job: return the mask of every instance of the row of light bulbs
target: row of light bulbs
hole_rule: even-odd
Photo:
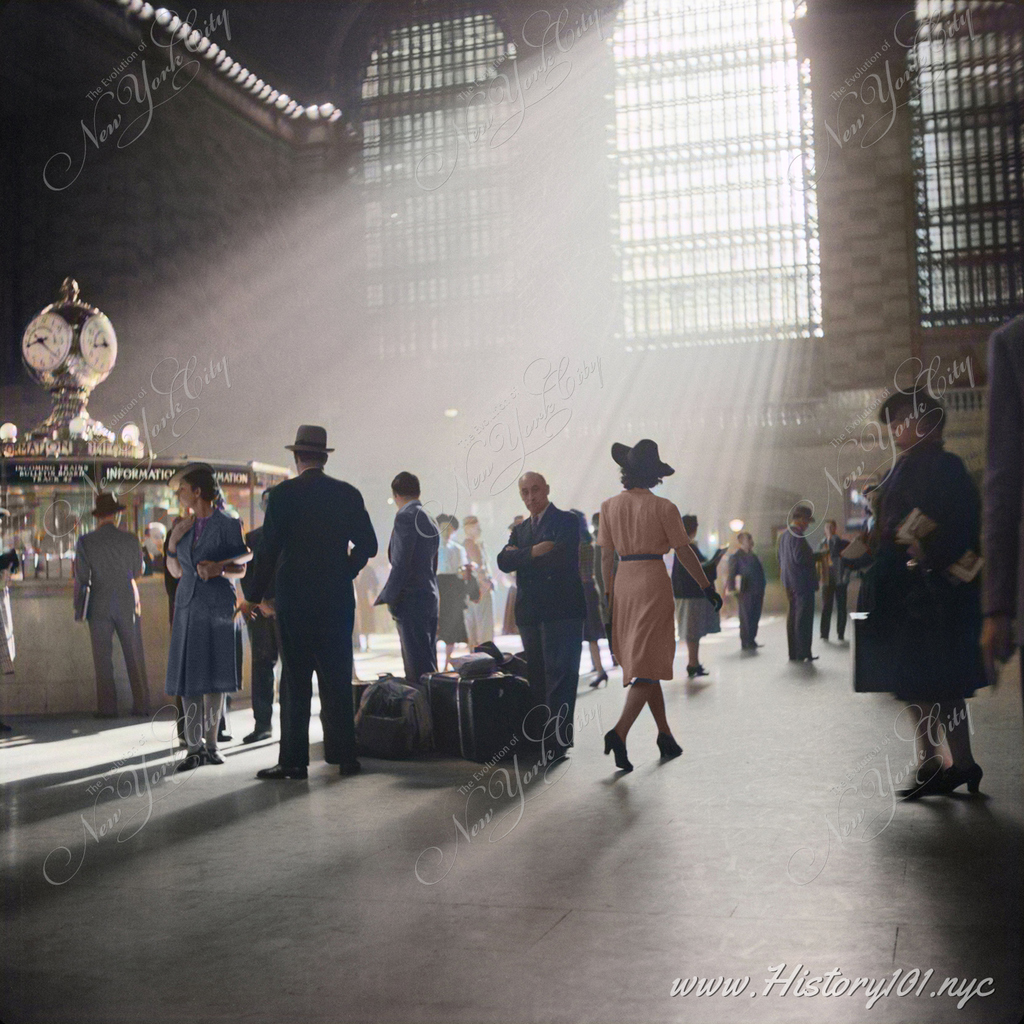
[[[141,435],[140,428],[134,423],[128,422],[121,428],[120,437],[122,443],[131,446],[136,446],[140,443]],[[79,416],[72,419],[69,423],[69,430],[72,436],[84,437],[90,424],[87,418]],[[17,441],[18,429],[14,423],[6,422],[0,428],[0,442],[13,444]],[[111,441],[115,436],[113,432],[101,427],[96,433],[101,433]]]
[[[175,14],[165,8],[155,8],[149,3],[142,0],[113,0],[121,7],[144,22],[154,21],[183,43],[190,52],[199,53],[230,79],[259,99],[295,120],[304,116],[311,121],[325,120],[333,124],[341,118],[342,112],[331,103],[303,106],[286,94],[276,90],[235,61],[220,47]]]

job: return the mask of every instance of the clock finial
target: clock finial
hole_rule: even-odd
[[[62,303],[74,303],[78,302],[80,290],[78,283],[74,278],[68,276],[63,280],[58,293],[58,301]]]

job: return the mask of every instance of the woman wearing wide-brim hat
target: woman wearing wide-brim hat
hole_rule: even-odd
[[[652,494],[650,490],[675,470],[660,459],[656,442],[645,438],[632,447],[621,444],[612,445],[612,458],[621,468],[622,492],[602,503],[599,522],[599,544],[601,548],[603,577],[612,607],[612,644],[623,673],[623,684],[629,688],[620,720],[605,736],[605,754],[614,751],[617,768],[632,771],[625,747],[626,734],[645,705],[649,705],[659,731],[657,742],[663,758],[667,760],[683,753],[668,727],[660,680],[672,679],[675,650],[674,596],[670,578],[662,558],[673,549],[681,565],[693,576],[712,605],[719,609],[722,602],[704,573],[690,545],[678,508],[669,500]],[[620,557],[613,576],[614,554]]]

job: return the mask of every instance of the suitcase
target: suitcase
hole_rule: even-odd
[[[481,763],[489,760],[511,746],[520,731],[523,716],[529,705],[529,687],[525,680],[507,673],[497,672],[488,677],[462,680],[457,673],[435,673],[426,680],[432,720],[435,748],[441,753]]]

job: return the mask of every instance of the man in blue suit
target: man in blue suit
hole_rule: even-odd
[[[818,659],[812,653],[815,594],[818,588],[815,556],[804,535],[813,517],[811,508],[801,504],[794,508],[790,517],[790,525],[780,535],[778,552],[781,580],[789,601],[787,617],[787,635],[790,661],[811,662]]]
[[[536,715],[531,712],[525,730],[526,738],[539,740],[543,731],[545,753],[557,760],[571,744],[586,606],[579,570],[580,521],[574,513],[557,509],[548,499],[550,487],[542,475],[529,471],[519,480],[520,494],[531,516],[513,529],[507,546],[498,554],[497,565],[504,573],[516,572],[517,586],[515,613],[526,656],[532,707],[547,705],[550,724],[535,723]]]
[[[416,475],[401,471],[392,482],[393,499],[398,508],[388,549],[391,573],[375,604],[386,604],[395,620],[400,640],[406,681],[415,685],[423,675],[437,672],[436,649],[439,601],[436,573],[438,561],[439,528],[419,502],[420,484]]]
[[[273,577],[282,658],[280,763],[257,773],[260,779],[306,779],[309,759],[308,729],[314,669],[317,675],[324,735],[324,757],[328,763],[340,765],[341,775],[353,775],[361,769],[355,754],[354,714],[351,686],[353,662],[352,639],[355,611],[354,579],[377,550],[377,540],[359,490],[323,473],[330,449],[326,447],[326,429],[304,424],[298,428],[295,445],[285,446],[293,452],[298,475],[275,486],[270,493],[248,601],[239,602],[246,616],[264,598]]]

